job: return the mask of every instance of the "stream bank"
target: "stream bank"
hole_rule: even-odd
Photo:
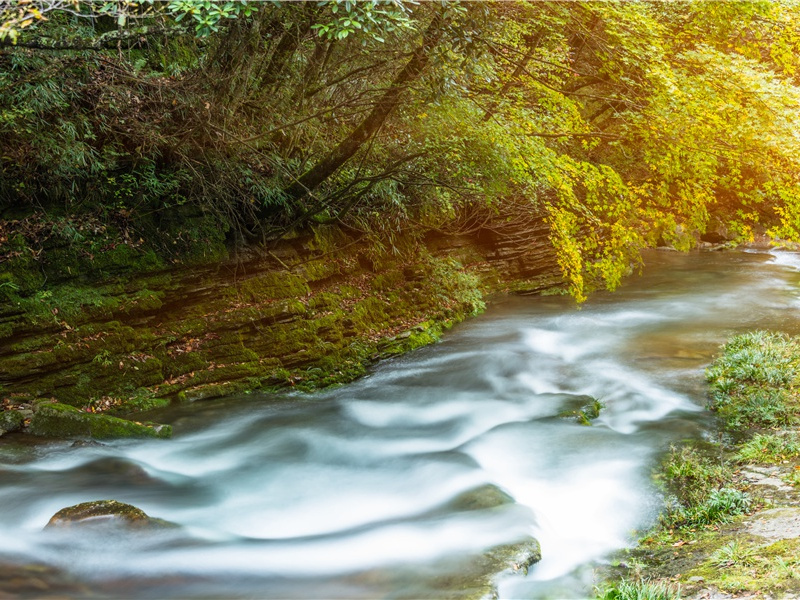
[[[87,259],[86,250],[58,247],[35,251],[22,234],[6,236],[7,245],[22,249],[7,253],[0,295],[0,390],[4,410],[0,431],[26,430],[44,435],[136,436],[152,436],[154,428],[146,424],[136,430],[106,416],[124,417],[177,402],[189,402],[256,390],[298,389],[308,391],[348,382],[364,374],[371,363],[434,342],[453,324],[484,309],[484,297],[496,291],[560,291],[561,277],[542,220],[541,234],[520,247],[517,240],[483,231],[473,235],[431,235],[424,239],[396,239],[394,251],[385,251],[337,229],[321,227],[257,253],[254,248],[223,259],[218,247],[206,259],[170,266],[151,254],[123,245]],[[91,279],[73,274],[83,272],[71,262],[104,263]],[[71,418],[62,426],[53,419],[61,414]],[[46,405],[47,423],[38,407]],[[84,416],[78,417],[69,407],[80,409]]]
[[[706,373],[710,385],[709,407],[719,414],[720,433],[715,441],[674,446],[655,475],[667,489],[667,505],[658,526],[641,540],[639,546],[622,554],[618,565],[602,575],[617,582],[599,593],[601,598],[629,598],[623,594],[615,596],[613,591],[629,586],[650,591],[653,598],[703,600],[712,598],[763,599],[800,597],[800,446],[797,384],[800,379],[800,339],[781,334],[759,331],[732,337]]]

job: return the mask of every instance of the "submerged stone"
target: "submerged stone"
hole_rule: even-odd
[[[597,419],[600,415],[601,410],[605,408],[605,404],[601,401],[591,396],[576,396],[575,401],[583,402],[578,409],[561,411],[558,416],[562,418],[574,419],[578,424],[585,425],[591,425],[593,420]]]
[[[112,526],[136,529],[160,529],[177,527],[177,525],[164,520],[150,517],[143,511],[135,506],[112,500],[98,500],[75,505],[59,510],[48,522],[44,529],[59,528],[67,528],[75,526]]]
[[[488,571],[498,574],[505,573],[520,573],[527,576],[528,569],[541,560],[541,548],[538,540],[532,537],[519,542],[495,547],[487,551],[482,558],[488,567]]]
[[[72,406],[56,403],[39,405],[31,420],[28,431],[33,435],[51,437],[72,437],[76,436],[100,439],[139,437],[170,438],[172,433],[171,426],[152,423],[139,423],[106,415],[83,412]]]
[[[463,493],[456,497],[451,503],[452,510],[461,511],[467,511],[491,509],[515,503],[514,499],[509,495],[493,484],[486,484]]]

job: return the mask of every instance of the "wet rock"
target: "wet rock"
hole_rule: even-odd
[[[140,509],[134,506],[113,500],[99,500],[79,504],[62,509],[53,516],[44,529],[92,526],[107,526],[122,527],[130,529],[160,529],[177,527],[177,525],[164,520],[150,517]]]
[[[139,465],[124,458],[112,457],[104,457],[86,463],[70,471],[70,479],[78,483],[83,482],[84,485],[89,485],[100,480],[110,489],[116,486],[128,486],[132,485],[143,486],[152,486],[160,484],[160,480],[149,475],[145,469]]]
[[[461,494],[452,501],[451,508],[456,511],[468,511],[489,509],[514,503],[514,499],[509,495],[493,484],[487,484]]]
[[[599,417],[601,410],[606,407],[603,402],[591,396],[577,396],[575,401],[579,400],[583,403],[578,409],[572,410],[566,410],[559,413],[559,417],[573,419],[578,423],[582,425],[591,425],[591,422]]]
[[[77,440],[70,445],[71,448],[99,447],[106,446],[101,443],[94,440]]]
[[[138,437],[171,438],[172,426],[152,423],[138,423],[119,418],[106,415],[83,412],[72,406],[56,403],[38,405],[30,424],[28,431],[34,435],[50,437],[88,437],[100,439]]]
[[[77,582],[69,575],[53,567],[39,564],[14,564],[0,561],[0,598],[49,598],[92,597],[89,589]]]
[[[374,589],[403,589],[397,597],[401,599],[414,600],[421,598],[432,598],[452,600],[498,599],[497,584],[510,575],[521,576],[527,574],[528,569],[542,558],[539,543],[533,538],[528,537],[517,542],[492,548],[476,556],[443,559],[435,564],[424,567],[408,568],[378,569],[356,575],[349,582],[354,585]]]
[[[756,518],[747,523],[747,531],[752,534],[772,540],[793,539],[800,537],[800,509],[792,508],[778,508],[757,512]]]
[[[541,548],[539,542],[532,537],[519,542],[495,547],[486,552],[483,559],[495,574],[513,573],[520,573],[527,576],[528,569],[541,560]]]
[[[24,424],[25,416],[20,411],[14,410],[8,410],[0,412],[0,435],[7,433],[18,431],[22,428]]]

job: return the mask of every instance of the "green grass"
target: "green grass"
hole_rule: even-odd
[[[662,462],[661,475],[668,491],[674,495],[682,506],[700,503],[714,490],[720,488],[730,480],[730,473],[723,463],[690,444],[679,447],[673,446]]]
[[[662,521],[667,528],[701,526],[727,522],[736,516],[748,512],[751,506],[751,497],[746,493],[732,487],[732,471],[727,464],[692,446],[687,445],[680,447],[672,447],[662,463],[661,476],[667,490],[672,495],[672,501],[662,516]]]
[[[767,428],[797,424],[800,420],[798,416],[798,401],[795,385],[800,379],[800,346],[797,340],[784,334],[764,331],[756,331],[734,337],[724,346],[722,355],[707,369],[706,375],[710,386],[709,409],[717,411],[723,422],[730,429]]]
[[[725,568],[735,566],[750,566],[755,564],[757,556],[755,548],[747,545],[739,541],[735,540],[726,544],[713,553],[711,557],[712,563],[719,568]]]
[[[748,493],[732,488],[723,488],[718,490],[714,490],[701,502],[687,506],[681,505],[669,508],[665,517],[668,525],[672,527],[690,527],[711,525],[729,522],[733,517],[747,513],[752,505],[752,499]]]
[[[750,463],[780,463],[800,456],[800,442],[795,434],[785,435],[759,433],[754,435],[751,439],[741,445],[736,455],[738,461]]]
[[[602,590],[598,590],[596,598],[600,600],[681,600],[680,587],[674,587],[665,583],[645,580],[637,581],[631,581],[623,579],[607,588]]]

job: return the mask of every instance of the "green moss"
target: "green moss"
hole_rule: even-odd
[[[71,406],[57,403],[39,405],[31,420],[29,431],[32,435],[51,437],[90,437],[100,439],[138,437],[169,438],[172,433],[171,426],[148,423],[138,423],[106,415],[83,412]]]
[[[147,272],[159,270],[165,267],[164,261],[159,258],[153,250],[134,248],[125,244],[120,244],[101,252],[97,253],[91,263],[94,270],[101,276],[106,276],[110,274]]]
[[[319,259],[306,262],[302,267],[302,276],[305,281],[310,282],[318,282],[341,274],[341,269],[339,265],[336,261],[328,259]]]
[[[171,404],[170,400],[166,398],[155,397],[147,390],[143,388],[137,391],[132,397],[124,399],[122,405],[117,409],[109,412],[115,413],[126,414],[148,411],[161,408],[165,408]]]
[[[22,428],[25,419],[22,413],[14,410],[6,410],[0,412],[0,436],[4,433],[15,432]]]
[[[283,272],[266,272],[242,281],[238,281],[232,292],[241,299],[248,302],[264,302],[269,300],[304,297],[311,292],[305,280],[296,274]]]
[[[326,291],[315,294],[308,300],[308,307],[313,310],[323,311],[326,310],[337,310],[341,305],[343,299],[341,295],[331,292]]]
[[[387,316],[386,312],[387,306],[383,301],[375,297],[367,297],[354,305],[348,313],[348,318],[355,323],[356,327],[359,331],[367,331],[380,328],[387,323]]]
[[[40,263],[33,259],[35,253],[22,234],[11,235],[6,245],[0,246],[0,249],[15,253],[14,258],[4,263],[4,270],[7,274],[5,281],[5,291],[19,291],[21,295],[31,294],[41,289],[47,279]]]
[[[381,274],[375,277],[371,284],[372,290],[380,292],[392,289],[404,282],[404,277],[402,271],[394,270],[387,273]]]

